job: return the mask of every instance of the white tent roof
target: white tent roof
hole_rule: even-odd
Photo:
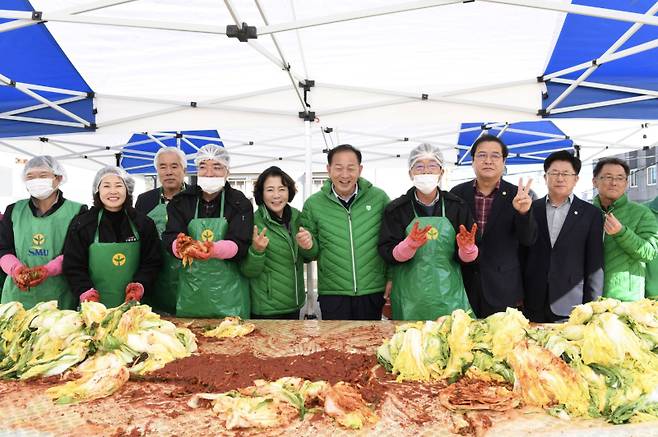
[[[235,158],[235,168],[256,172],[272,161],[303,169],[306,145],[310,143],[316,168],[322,168],[325,160],[321,153],[328,146],[348,142],[364,149],[365,161],[402,167],[408,146],[419,141],[435,142],[453,154],[460,122],[488,121],[507,122],[536,119],[544,86],[535,80],[543,71],[567,11],[657,24],[653,17],[575,6],[563,0],[492,1],[462,2],[439,0],[410,1],[372,0],[351,1],[291,0],[94,0],[31,0],[35,10],[42,11],[47,27],[96,94],[98,129],[96,133],[52,136],[48,144],[29,139],[5,139],[0,142],[7,149],[49,153],[76,161],[86,156],[91,166],[114,162],[114,154],[133,132],[200,129],[217,129]],[[594,120],[553,120],[582,147],[584,159],[649,145],[656,126],[640,121]],[[225,35],[226,25],[245,22],[258,28],[259,38],[244,43]],[[306,99],[315,115],[308,129],[298,115],[304,109],[304,90],[296,85],[308,79],[315,82]],[[325,127],[334,129],[330,134],[321,134]]]

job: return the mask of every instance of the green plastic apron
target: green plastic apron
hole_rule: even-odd
[[[207,260],[194,260],[191,265],[181,269],[179,277],[178,296],[176,307],[176,317],[190,317],[213,318],[232,316],[239,316],[245,319],[250,317],[250,295],[248,282],[240,273],[237,263],[230,261],[211,258]],[[224,217],[224,193],[221,192],[220,216],[216,218],[198,218],[198,199],[195,209],[195,217],[188,225],[188,233],[194,240],[215,242],[224,238],[229,224]]]
[[[117,307],[125,302],[125,288],[133,279],[134,275],[138,269],[140,261],[140,246],[139,235],[134,225],[129,218],[129,222],[136,241],[116,243],[100,243],[98,227],[103,214],[102,210],[98,216],[98,222],[93,244],[89,248],[89,272],[95,289],[99,292],[100,302],[109,308]]]
[[[16,256],[26,267],[33,267],[43,265],[62,254],[63,247],[69,223],[80,212],[81,204],[67,200],[52,214],[44,217],[35,217],[32,213],[28,199],[17,202],[12,212],[13,228]],[[27,310],[38,303],[57,299],[59,309],[75,309],[77,305],[77,300],[72,293],[68,283],[63,275],[47,278],[42,284],[23,292],[16,285],[11,277],[6,278],[3,286],[1,302],[20,301]]]
[[[143,303],[150,305],[155,309],[161,311],[174,315],[176,310],[177,293],[179,274],[182,267],[181,261],[162,248],[162,252],[163,264],[161,268],[154,288],[151,293],[145,294]],[[161,237],[166,227],[167,221],[166,203],[160,203],[152,210],[147,214],[155,223],[159,236]]]
[[[393,274],[393,285],[391,296],[393,319],[398,320],[433,320],[441,316],[450,314],[453,310],[460,309],[467,311],[471,309],[464,287],[459,263],[454,259],[456,234],[452,225],[444,215],[445,207],[441,201],[442,217],[418,217],[414,208],[415,219],[406,228],[407,235],[411,232],[414,222],[419,222],[420,229],[431,224],[427,242],[417,250],[414,257],[406,262],[395,266]]]

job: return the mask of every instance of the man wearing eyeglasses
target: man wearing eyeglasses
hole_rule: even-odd
[[[599,209],[572,194],[581,168],[581,160],[566,151],[557,151],[548,156],[544,162],[545,179],[548,189],[548,195],[533,202],[533,208],[538,226],[538,234],[537,241],[527,249],[524,272],[524,312],[531,321],[541,323],[552,323],[567,319],[574,306],[592,301],[601,296],[603,285],[603,220]]]
[[[472,308],[478,317],[483,318],[496,312],[505,311],[507,307],[522,307],[524,298],[520,246],[529,246],[535,242],[537,235],[537,227],[533,217],[532,204],[530,193],[531,179],[525,185],[520,178],[518,187],[502,179],[506,158],[508,154],[507,146],[497,137],[492,135],[482,135],[473,144],[470,151],[473,161],[473,168],[476,176],[474,180],[456,186],[450,191],[462,198],[469,206],[478,226],[478,240],[479,255],[475,263],[461,265],[465,286]]]
[[[599,194],[593,199],[593,204],[602,210],[604,215],[604,279],[603,296],[614,298],[624,301],[635,301],[645,297],[646,264],[655,258],[658,252],[658,225],[650,209],[645,206],[628,200],[626,192],[630,170],[627,163],[617,158],[605,158],[598,161],[593,172],[593,184]]]
[[[455,195],[439,189],[440,178],[443,174],[443,156],[438,147],[428,144],[420,144],[409,153],[409,174],[414,185],[405,194],[389,203],[384,212],[380,233],[378,249],[380,254],[392,268],[392,290],[390,294],[393,320],[432,320],[458,309],[471,310],[463,283],[460,264],[475,261],[479,250],[475,244],[477,228],[469,208],[464,201]]]

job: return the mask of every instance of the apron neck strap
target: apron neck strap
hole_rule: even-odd
[[[99,230],[100,222],[104,213],[105,209],[103,208],[102,207],[98,215],[97,221],[97,225],[94,237],[94,243],[98,243],[99,241]],[[136,239],[139,239],[139,235],[135,226],[133,222],[130,218],[124,208],[124,213],[125,213],[132,231]]]
[[[412,198],[411,200],[411,205],[414,213],[414,217],[418,219],[418,215],[415,206],[414,200]],[[441,216],[445,216],[445,211],[444,200],[442,196],[441,197]],[[440,190],[437,194],[437,196],[440,196]]]
[[[223,189],[220,193],[220,209],[219,218],[222,218],[224,215],[225,198],[224,194],[224,190]],[[199,198],[197,197],[195,209],[195,212],[194,219],[198,219],[198,214]]]

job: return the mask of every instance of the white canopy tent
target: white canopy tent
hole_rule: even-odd
[[[0,33],[46,20],[48,29],[95,93],[96,129],[93,133],[48,136],[48,143],[31,138],[1,139],[0,146],[23,153],[50,153],[73,162],[85,158],[94,166],[115,161],[115,156],[132,133],[216,128],[235,159],[234,171],[257,172],[270,163],[279,163],[294,169],[323,169],[325,160],[321,152],[333,143],[350,142],[364,150],[366,164],[401,168],[410,145],[422,140],[438,144],[452,157],[460,121],[508,122],[537,119],[545,84],[538,82],[567,12],[638,23],[634,28],[658,25],[654,10],[641,14],[574,5],[565,0],[460,2],[443,0],[405,1],[367,0],[356,5],[348,1],[243,0],[239,1],[195,0],[61,0],[55,5],[45,0],[31,0],[37,14],[0,10],[0,17],[20,19],[0,25]],[[646,146],[656,128],[650,121],[588,120],[554,120],[581,147],[583,159]],[[258,38],[243,42],[226,36],[226,25],[244,23],[257,27]],[[614,56],[632,55],[628,49],[617,52],[620,44],[601,54],[599,64]],[[658,93],[644,90],[639,98],[656,98]],[[655,41],[633,51],[652,50]],[[587,73],[578,81],[586,85]],[[553,111],[578,110],[561,107]],[[574,67],[586,73],[585,65]]]

